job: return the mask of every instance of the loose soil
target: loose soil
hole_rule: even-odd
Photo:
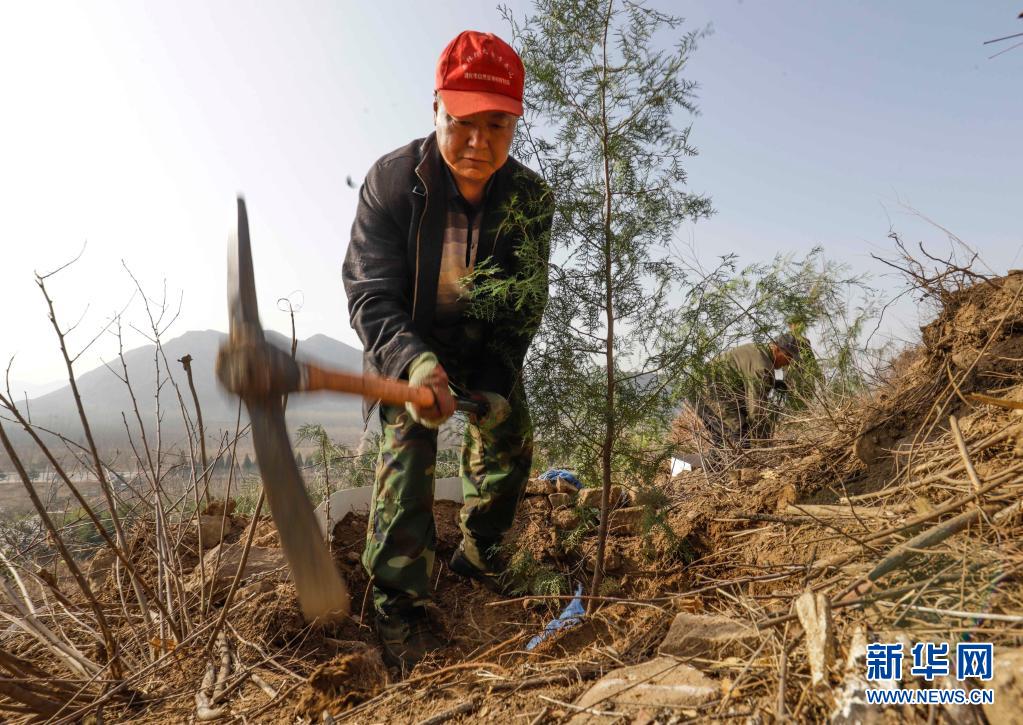
[[[332,531],[331,551],[352,592],[352,617],[322,628],[303,623],[292,586],[283,574],[244,584],[228,628],[240,658],[280,693],[273,699],[249,681],[227,700],[236,719],[251,722],[337,722],[417,722],[469,702],[445,722],[566,722],[577,714],[570,703],[604,672],[650,659],[678,611],[722,614],[760,627],[761,643],[743,658],[691,662],[721,685],[722,699],[706,710],[630,712],[626,722],[678,722],[693,718],[775,720],[780,706],[793,721],[823,721],[835,708],[855,630],[927,632],[935,641],[955,639],[971,623],[919,613],[898,599],[848,607],[843,597],[882,559],[938,517],[883,537],[884,532],[961,498],[967,511],[974,488],[948,419],[955,416],[977,477],[987,483],[1023,461],[1023,418],[1010,407],[980,404],[969,397],[974,391],[1009,401],[1023,401],[1023,273],[948,291],[937,319],[923,329],[923,344],[896,360],[877,387],[856,398],[806,413],[782,428],[770,446],[750,452],[720,476],[696,471],[632,486],[632,501],[646,511],[635,527],[612,536],[605,598],[593,614],[526,653],[524,646],[567,602],[534,589],[557,575],[564,595],[578,583],[588,584],[595,544],[591,513],[552,508],[546,489],[535,481],[521,505],[506,546],[534,590],[528,599],[509,601],[452,574],[446,564],[460,540],[457,504],[436,502],[437,560],[431,594],[447,645],[406,675],[384,668],[374,636],[368,578],[359,561],[366,532],[366,514],[350,513]],[[962,574],[953,585],[918,585],[910,604],[973,611],[1020,612],[1023,596],[1019,575],[1023,526],[1018,509],[995,526],[980,520],[933,551],[855,591],[856,596],[926,580],[932,583],[951,567]],[[183,722],[195,716],[194,696],[206,663],[202,646],[174,651],[173,664],[138,689],[146,693],[132,705],[110,707],[107,718],[149,722]],[[808,587],[834,601],[838,658],[827,691],[810,691],[807,661],[798,623],[772,626]],[[1001,647],[1020,645],[1011,628],[981,621],[972,627]],[[1023,481],[1009,481],[982,501],[995,508],[1018,501]],[[271,524],[261,521],[256,535],[259,546],[278,546]],[[39,649],[15,636],[12,649],[29,657]],[[233,541],[246,529],[245,517],[232,515]],[[787,681],[779,680],[782,651],[787,652]],[[667,495],[645,499],[644,489],[655,487]]]

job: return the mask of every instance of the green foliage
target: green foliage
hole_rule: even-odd
[[[561,549],[566,553],[578,550],[585,538],[595,532],[599,524],[600,512],[598,508],[579,506],[577,510],[579,517],[579,523],[573,528],[567,531],[559,533]]]
[[[296,439],[297,444],[310,443],[316,446],[315,450],[306,457],[303,475],[311,492],[320,496],[324,494],[322,487],[328,488],[332,491],[372,484],[375,470],[376,446],[369,446],[372,452],[361,454],[341,443],[331,440],[323,426],[318,424],[304,424],[298,428]]]
[[[644,486],[634,492],[633,497],[634,505],[641,506],[646,510],[653,512],[659,512],[663,510],[670,504],[670,500],[667,494],[663,488],[656,486]]]
[[[812,369],[797,370],[812,395],[851,392],[863,384],[860,343],[865,324],[878,311],[872,291],[816,249],[801,259],[780,254],[770,261],[741,267],[735,255],[723,254],[707,267],[677,243],[678,227],[713,214],[709,197],[688,191],[687,165],[696,152],[688,119],[696,115],[696,83],[686,75],[689,60],[704,32],[684,29],[682,19],[627,0],[534,0],[534,14],[521,20],[502,8],[526,68],[525,111],[513,153],[543,176],[553,194],[553,221],[549,239],[540,234],[551,200],[519,200],[509,206],[506,224],[520,230],[526,242],[516,253],[517,277],[503,280],[483,265],[473,279],[471,309],[485,317],[511,305],[522,311],[521,328],[532,330],[531,310],[546,297],[546,309],[526,363],[524,379],[537,434],[536,453],[541,462],[575,469],[583,479],[609,486],[612,481],[653,482],[663,461],[674,452],[670,427],[681,405],[701,398],[712,359],[742,341],[765,342],[787,330],[820,334],[819,379]],[[663,502],[650,501],[644,523],[648,541],[655,532],[670,556],[685,561],[693,556],[691,546],[671,528]],[[572,544],[581,532],[569,532],[563,543]]]
[[[460,451],[455,448],[448,448],[438,450],[435,469],[435,478],[439,478],[452,477],[460,475]]]
[[[832,395],[847,395],[861,391],[868,381],[865,373],[867,359],[877,352],[865,348],[863,338],[870,322],[878,318],[881,311],[879,295],[869,285],[865,275],[851,275],[848,266],[824,258],[822,248],[816,248],[804,258],[779,257],[773,267],[761,272],[760,288],[769,302],[756,311],[755,317],[762,331],[787,329],[801,341],[801,349],[807,353],[786,372],[786,379],[790,381],[797,404]],[[815,349],[810,348],[808,338],[813,332],[819,341]]]
[[[297,429],[296,442],[299,444],[310,442],[317,446],[322,450],[319,454],[321,461],[325,452],[333,451],[334,445],[323,426],[318,424],[303,424]],[[313,463],[313,458],[318,454],[313,454],[310,458],[310,463]]]
[[[620,580],[611,577],[607,577],[602,580],[598,595],[611,597],[621,595],[623,592],[623,588]]]
[[[696,559],[695,551],[685,537],[680,537],[672,526],[668,517],[670,500],[663,488],[656,486],[645,486],[634,493],[634,504],[643,507],[643,515],[640,526],[643,538],[642,550],[649,560],[674,561],[688,564]]]
[[[534,15],[519,23],[504,9],[527,70],[526,113],[515,153],[542,173],[555,195],[549,304],[527,368],[530,395],[547,457],[575,467],[590,480],[610,481],[612,469],[655,467],[658,453],[642,446],[666,439],[661,421],[670,419],[671,387],[654,377],[680,365],[678,316],[673,295],[687,280],[685,271],[672,257],[669,248],[678,223],[708,216],[712,211],[708,198],[686,191],[685,161],[697,152],[689,141],[689,128],[675,125],[679,113],[694,112],[695,84],[681,75],[700,33],[680,33],[671,51],[655,49],[652,36],[676,32],[682,21],[639,4],[616,3],[611,0],[537,0]],[[518,254],[526,265],[529,247]],[[528,229],[527,218],[515,221]]]
[[[482,269],[474,282],[473,305],[478,311],[513,302],[525,308],[549,291],[549,303],[526,365],[526,383],[538,435],[537,456],[548,463],[574,468],[589,481],[653,480],[658,466],[671,452],[668,429],[681,402],[700,397],[709,360],[724,350],[745,339],[763,342],[795,326],[802,332],[817,331],[822,342],[819,359],[828,390],[850,391],[863,383],[858,345],[865,324],[877,310],[871,290],[816,249],[801,259],[780,255],[770,262],[740,267],[735,255],[725,254],[707,268],[676,243],[679,225],[709,216],[713,211],[708,197],[687,191],[686,164],[696,153],[686,115],[695,115],[697,85],[685,75],[688,60],[704,32],[682,30],[682,20],[636,3],[613,0],[536,0],[533,15],[520,21],[502,7],[527,70],[525,113],[513,152],[545,178],[555,197],[550,265],[545,256],[548,240],[529,235],[545,211],[543,203],[511,205],[507,223],[526,232],[526,244],[517,254],[517,266],[531,271],[514,280],[494,280]],[[856,295],[864,301],[853,309],[848,302]]]
[[[61,537],[66,545],[73,551],[91,550],[99,546],[103,543],[102,537],[83,509],[78,506],[53,517],[53,523],[61,532]],[[109,533],[112,529],[112,520],[107,509],[96,513]]]
[[[262,485],[261,481],[256,478],[239,482],[239,488],[236,494],[234,495],[235,505],[234,513],[239,515],[250,516],[254,513],[256,505]],[[262,514],[268,513],[268,510],[264,503]]]
[[[524,549],[518,551],[511,557],[506,570],[512,587],[515,591],[525,594],[533,594],[538,596],[563,594],[568,592],[568,582],[566,577],[553,569],[540,564],[529,551]]]
[[[57,553],[50,540],[37,513],[13,514],[9,512],[0,512],[0,544],[7,555],[21,556],[25,554],[25,550],[31,548],[33,560],[40,561]],[[76,558],[86,558],[105,545],[103,537],[83,508],[77,506],[50,512],[50,520],[60,533],[62,541]],[[108,534],[113,537],[113,524],[109,509],[97,508],[93,511]],[[118,512],[122,522],[131,522],[137,511],[126,502],[118,505]],[[29,542],[34,542],[30,547]]]

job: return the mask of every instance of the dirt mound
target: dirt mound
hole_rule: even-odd
[[[977,392],[989,392],[1013,385],[1023,371],[1023,307],[1020,303],[1023,286],[1023,273],[1015,273],[1006,277],[982,282],[944,294],[944,305],[936,319],[922,328],[922,345],[895,361],[884,385],[866,401],[856,444],[857,455],[867,465],[891,458],[902,465],[914,445],[932,441],[949,415],[957,415],[971,406],[964,396]]]
[[[388,682],[388,674],[378,651],[359,642],[351,642],[344,645],[348,651],[317,667],[309,677],[308,686],[298,702],[299,711],[317,715],[325,709],[345,710],[377,695]]]

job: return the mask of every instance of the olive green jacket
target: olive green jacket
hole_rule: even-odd
[[[768,397],[775,384],[775,370],[772,356],[768,347],[752,343],[747,343],[726,351],[711,362],[707,396],[723,418],[735,420],[743,430],[754,437],[765,432],[771,417],[767,403]]]

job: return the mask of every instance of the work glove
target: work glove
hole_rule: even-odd
[[[414,386],[423,386],[431,389],[435,397],[434,406],[427,408],[420,408],[410,403],[406,403],[406,409],[413,421],[430,429],[436,429],[454,413],[455,402],[449,389],[447,375],[434,353],[427,352],[421,354],[413,360],[408,369],[409,385]]]
[[[508,400],[499,394],[485,391],[477,391],[472,393],[470,397],[475,401],[485,405],[485,413],[480,416],[472,415],[473,422],[482,430],[487,431],[494,429],[509,417],[511,410]]]

